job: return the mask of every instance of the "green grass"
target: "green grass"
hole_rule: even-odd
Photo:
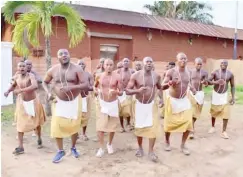
[[[15,106],[13,105],[9,105],[11,106],[2,106],[1,109],[2,109],[1,112],[1,121],[6,123],[7,122],[13,122],[14,120]]]
[[[235,99],[236,97],[236,104],[240,104],[243,105],[243,85],[238,85],[240,86],[236,86]],[[203,89],[205,93],[206,98],[207,97],[210,97],[212,92],[213,87],[211,86],[207,86],[209,87],[204,87],[204,89]],[[230,87],[228,91],[230,94]]]

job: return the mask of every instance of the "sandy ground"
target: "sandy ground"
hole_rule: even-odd
[[[82,176],[107,177],[127,177],[144,176],[148,177],[152,176],[175,177],[243,177],[243,118],[243,106],[235,105],[232,109],[232,114],[228,129],[228,133],[232,139],[226,140],[220,138],[220,134],[222,121],[217,121],[217,131],[214,135],[206,134],[210,126],[209,111],[209,106],[205,105],[202,118],[196,123],[196,139],[192,140],[188,140],[188,146],[191,150],[191,156],[185,156],[181,153],[179,148],[181,138],[181,134],[173,134],[172,139],[172,152],[166,152],[163,150],[164,142],[164,136],[158,139],[155,147],[155,151],[159,158],[159,162],[156,164],[148,160],[147,155],[140,159],[134,156],[137,146],[135,137],[132,132],[126,133],[116,133],[114,141],[114,147],[116,151],[113,155],[106,155],[101,159],[94,157],[98,146],[97,142],[92,140],[95,136],[95,129],[94,118],[89,123],[88,134],[91,138],[87,143],[79,140],[77,147],[82,155],[79,159],[74,159],[68,154],[60,164],[54,164],[51,162],[56,150],[55,142],[49,138],[49,125],[45,125],[43,140],[45,147],[39,150],[36,147],[36,139],[31,137],[31,133],[27,134],[25,138],[25,154],[18,156],[13,156],[12,153],[17,144],[15,128],[12,126],[3,126],[2,137],[2,177],[23,177],[27,176],[34,177],[51,177],[55,176],[62,177],[78,177]],[[68,151],[70,143],[69,138],[65,142],[65,147]],[[148,141],[144,140],[144,147],[147,153]]]

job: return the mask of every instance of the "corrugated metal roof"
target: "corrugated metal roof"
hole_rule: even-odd
[[[208,25],[200,23],[193,22],[162,17],[139,13],[137,12],[125,11],[98,7],[79,5],[72,5],[80,14],[81,17],[85,20],[107,23],[112,24],[124,25],[136,27],[152,28],[155,29],[170,31],[182,33],[186,33],[214,37],[230,39],[234,39],[234,28],[229,28],[212,25]],[[238,40],[243,40],[243,30],[239,28],[238,33]],[[18,9],[17,13],[23,13],[27,11],[27,7],[23,7]]]

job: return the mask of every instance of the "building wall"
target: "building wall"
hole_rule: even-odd
[[[98,37],[90,37],[86,35],[81,43],[74,48],[69,49],[69,42],[66,27],[66,23],[64,19],[55,17],[53,20],[53,34],[51,38],[51,52],[53,59],[53,65],[56,61],[56,53],[59,48],[68,48],[70,52],[71,56],[74,60],[79,59],[84,57],[93,59],[86,59],[89,70],[94,70],[99,60],[99,48],[100,44],[115,44],[119,45],[119,52],[118,59],[120,60],[125,57],[128,57],[132,59],[136,58],[141,59],[146,56],[151,56],[156,62],[156,70],[160,73],[162,73],[165,67],[161,62],[175,61],[176,54],[181,51],[186,53],[190,61],[189,65],[192,65],[193,59],[199,56],[205,60],[208,58],[220,59],[221,58],[232,58],[233,52],[233,40],[218,39],[213,37],[199,36],[192,36],[192,45],[188,43],[189,34],[178,33],[142,28],[119,25],[100,23],[96,22],[86,21],[87,29],[91,32],[95,32],[111,34],[117,34],[130,35],[132,36],[132,40],[102,38]],[[45,71],[45,64],[44,57],[30,57],[33,61],[34,66],[41,75],[43,75]],[[243,41],[238,41],[238,55],[243,55]],[[11,26],[7,26],[7,31],[3,34],[3,39],[9,40],[9,31],[11,30]],[[44,48],[44,39],[40,32],[40,47]],[[152,39],[148,40],[147,34],[148,36],[149,30],[152,35]],[[16,54],[14,58],[19,58]],[[226,46],[222,45],[226,42]],[[16,61],[12,62],[16,64]]]

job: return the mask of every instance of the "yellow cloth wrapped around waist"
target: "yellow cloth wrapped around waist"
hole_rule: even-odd
[[[118,131],[118,127],[120,123],[120,121],[118,117],[108,116],[110,115],[101,112],[101,107],[99,98],[96,98],[96,129],[97,131],[106,132],[114,132]],[[118,101],[114,101],[113,104],[117,104],[118,102],[118,111],[120,106]]]
[[[212,117],[219,119],[229,119],[230,117],[230,106],[229,104],[221,105],[213,105],[212,103],[210,111]]]
[[[119,112],[119,116],[124,118],[131,117],[132,115],[132,103],[133,99],[132,96],[128,95],[124,95],[122,96],[126,98],[124,98],[119,100],[120,106]]]
[[[90,120],[92,109],[91,107],[92,97],[90,93],[86,98],[87,108],[86,107],[87,111],[88,112],[82,112],[81,126],[84,127],[86,127],[88,123],[89,118]],[[82,108],[84,108],[83,106],[83,102],[82,104]]]
[[[169,95],[167,98],[166,96],[165,107],[164,127],[164,131],[167,132],[184,132],[188,130],[190,131],[193,130],[192,123],[192,109],[188,109],[178,113],[173,113],[171,102],[171,98],[172,99]]]
[[[29,106],[28,105],[23,104],[27,102],[23,101],[23,100],[21,95],[18,95],[16,102],[16,107],[15,118],[17,130],[19,132],[27,132],[31,131],[35,129],[39,126],[43,125],[46,119],[45,113],[42,105],[37,97],[33,100],[29,101],[34,105],[30,105],[33,109],[34,107],[34,113],[35,114],[31,115],[26,112],[29,112],[25,106]]]
[[[82,111],[82,100],[80,95],[78,95],[78,108],[77,119],[71,119],[58,116],[55,115],[56,108],[56,104],[57,103],[53,102],[52,107],[52,112],[51,129],[51,137],[56,138],[63,138],[68,137],[76,133],[78,133],[81,127]],[[70,110],[65,110],[68,111]]]
[[[188,97],[190,101],[192,106],[193,118],[199,119],[200,118],[203,106],[203,104],[198,104],[196,99],[194,98],[190,92],[188,92]]]
[[[162,129],[159,120],[158,110],[158,106],[154,100],[154,102],[152,108],[152,117],[153,119],[152,126],[143,128],[135,128],[135,135],[139,137],[152,138],[156,138],[161,136],[162,134]],[[134,101],[133,111],[134,116],[135,114],[137,113],[135,112],[140,110],[135,110],[136,104],[137,99],[136,101]],[[135,126],[136,124],[136,120],[134,120],[135,122]]]

